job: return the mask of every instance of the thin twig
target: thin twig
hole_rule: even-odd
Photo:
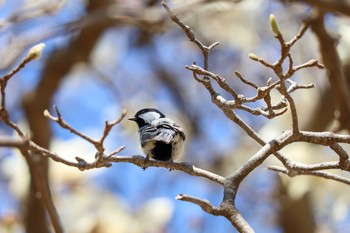
[[[56,113],[57,117],[55,117],[47,110],[44,111],[44,116],[59,124],[61,127],[68,130],[72,133],[80,137],[85,140],[94,145],[98,145],[97,144],[96,140],[93,139],[76,130],[71,126],[63,119],[59,110],[57,106],[55,104],[54,106],[54,110]]]
[[[326,172],[318,171],[299,170],[294,170],[291,172],[287,169],[283,167],[277,166],[270,166],[269,169],[273,171],[279,172],[285,174],[286,174],[292,177],[300,175],[308,175],[315,176],[323,178],[340,182],[345,184],[350,185],[350,179],[345,178],[337,175]]]
[[[253,88],[257,89],[259,88],[257,84],[256,86],[256,84],[251,82],[248,80],[244,78],[243,77],[240,72],[236,71],[235,72],[235,76],[239,78],[241,81],[249,86],[253,87]]]
[[[47,110],[44,111],[44,116],[59,124],[62,128],[69,130],[72,133],[80,137],[90,143],[94,145],[98,152],[98,158],[103,155],[104,150],[104,145],[103,145],[106,138],[113,127],[119,123],[125,118],[126,114],[126,110],[124,109],[119,117],[114,121],[110,123],[106,120],[103,134],[99,140],[92,139],[92,138],[82,133],[75,129],[66,122],[63,118],[57,106],[54,106],[54,109],[57,115],[57,117],[55,117]]]
[[[180,194],[176,196],[176,200],[191,202],[198,205],[199,206],[205,211],[211,214],[216,215],[223,215],[222,210],[220,207],[217,207],[213,205],[207,200],[205,200],[191,196],[183,194]]]

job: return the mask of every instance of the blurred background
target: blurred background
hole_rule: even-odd
[[[184,67],[195,62],[202,66],[202,54],[188,39],[180,28],[171,21],[158,0],[10,0],[1,0],[0,5],[0,71],[2,76],[13,68],[34,44],[44,42],[46,46],[41,59],[30,63],[11,80],[7,88],[7,106],[11,119],[27,132],[31,132],[35,142],[73,162],[76,155],[93,162],[96,151],[94,147],[44,118],[43,111],[57,105],[66,121],[76,129],[94,138],[98,138],[103,134],[104,121],[117,119],[125,107],[130,116],[143,107],[153,107],[182,124],[188,137],[183,160],[223,176],[228,175],[250,158],[259,148],[255,142],[247,137],[241,129],[227,119],[211,101],[207,92]],[[46,173],[55,205],[67,232],[87,233],[122,232],[159,233],[190,232],[206,233],[236,232],[227,219],[207,214],[194,204],[174,200],[175,196],[182,193],[209,200],[216,205],[220,205],[223,195],[223,188],[204,179],[161,168],[149,168],[145,171],[131,164],[116,163],[110,168],[82,171],[39,157],[38,162]],[[297,34],[303,19],[311,15],[317,6],[307,3],[312,1],[257,1],[253,0],[219,1],[202,0],[186,1],[177,0],[167,2],[180,18],[193,29],[197,37],[207,46],[218,40],[221,44],[211,52],[209,62],[210,70],[223,76],[236,91],[245,95],[254,95],[254,91],[237,80],[233,72],[238,71],[247,79],[259,85],[265,85],[267,80],[273,73],[250,59],[246,55],[252,52],[272,63],[279,58],[279,46],[270,29],[269,15],[273,13],[285,38],[289,40]],[[350,226],[349,203],[350,189],[342,184],[317,178],[304,177],[286,178],[266,169],[269,164],[280,164],[272,156],[244,181],[237,196],[237,208],[257,232],[322,232],[347,232]],[[0,148],[0,232],[51,232],[51,227],[38,201],[31,179],[31,169],[17,150]],[[310,130],[326,130],[333,117],[335,103],[325,70],[307,69],[296,74],[293,79],[301,84],[316,83],[316,89],[299,91],[295,96],[302,128]],[[125,120],[112,130],[106,142],[106,149],[108,153],[123,145],[127,147],[120,155],[142,154],[138,146],[136,125]],[[327,28],[338,37],[338,50],[345,72],[349,50],[350,22],[348,17],[337,14],[327,14],[325,20]],[[267,140],[279,135],[282,131],[291,127],[291,122],[288,114],[271,121],[242,112],[237,113]],[[311,163],[337,159],[329,150],[299,143],[287,147],[282,151],[294,161]],[[294,47],[292,53],[295,64],[301,64],[311,59],[320,58],[317,40],[310,30]],[[15,133],[1,122],[0,135],[15,137]]]

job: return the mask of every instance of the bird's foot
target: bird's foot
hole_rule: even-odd
[[[173,160],[172,159],[167,162],[173,163]],[[170,168],[169,167],[169,171],[172,171],[174,169]]]
[[[144,162],[142,166],[141,166],[144,171],[148,168],[147,161],[148,163],[149,158],[147,155],[146,158],[145,157]]]

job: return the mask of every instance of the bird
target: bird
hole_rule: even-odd
[[[145,161],[151,158],[155,160],[166,161],[172,162],[177,160],[181,155],[183,151],[184,147],[184,143],[186,136],[184,132],[182,127],[171,119],[170,118],[166,118],[164,114],[158,110],[154,108],[145,108],[140,110],[132,117],[127,119],[137,123],[139,129],[138,134],[141,146],[142,149],[146,156],[146,160]]]

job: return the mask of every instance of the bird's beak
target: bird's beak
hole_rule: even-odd
[[[135,117],[131,117],[127,119],[131,121],[136,121],[138,119]]]

